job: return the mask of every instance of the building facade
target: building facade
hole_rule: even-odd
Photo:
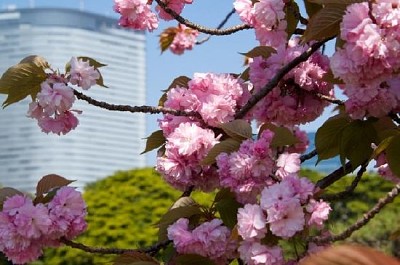
[[[74,104],[74,108],[83,111],[78,117],[80,123],[77,128],[66,135],[47,135],[40,130],[35,120],[25,117],[30,100],[29,98],[0,110],[0,185],[12,187],[33,193],[38,179],[47,174],[54,173],[76,181],[75,186],[82,187],[88,183],[112,174],[116,171],[145,166],[145,156],[140,154],[145,145],[145,114],[113,112],[101,109],[78,100]],[[76,10],[39,8],[37,9],[24,9],[0,12],[0,72],[4,73],[9,67],[16,64],[23,58],[30,55],[39,55],[47,59],[53,69],[64,71],[65,65],[72,56],[88,56],[108,65],[100,69],[105,83],[109,88],[96,86],[83,93],[96,99],[114,104],[145,105],[146,89],[145,34],[141,32],[128,31],[117,27],[117,23],[115,19]],[[5,101],[5,95],[0,95],[1,102]]]

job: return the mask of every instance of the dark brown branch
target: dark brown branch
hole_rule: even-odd
[[[377,214],[383,209],[383,207],[392,202],[399,193],[400,189],[400,184],[397,184],[385,197],[380,199],[378,202],[371,210],[364,214],[362,218],[361,218],[341,233],[337,235],[322,236],[311,238],[307,241],[312,242],[319,244],[322,244],[330,242],[333,242],[346,239],[352,235],[352,233],[358,230],[364,226]]]
[[[171,109],[162,107],[142,106],[117,105],[106,103],[108,102],[99,101],[94,99],[75,90],[74,89],[74,93],[77,98],[85,101],[92,105],[105,109],[112,111],[130,112],[135,113],[142,113],[159,114],[159,113],[176,115],[177,116],[185,116],[196,117],[200,118],[199,114],[195,112],[188,112]]]
[[[321,189],[324,189],[331,185],[343,177],[351,172],[352,172],[353,168],[350,162],[347,162],[344,167],[341,167],[336,170],[330,174],[320,180],[315,185]]]
[[[165,3],[164,3],[160,0],[155,0],[160,7],[167,13],[171,15],[176,20],[180,23],[185,25],[186,26],[199,31],[206,34],[222,36],[223,35],[229,35],[239,31],[244,30],[251,29],[252,27],[248,25],[244,24],[234,26],[229,28],[223,29],[207,28],[198,24],[196,24],[186,19],[179,15],[171,9],[167,7]]]
[[[361,166],[350,186],[346,187],[344,191],[338,193],[332,194],[321,195],[320,198],[326,201],[331,201],[340,200],[344,199],[352,194],[357,186],[362,177],[366,170],[368,163],[365,163],[365,164]]]
[[[242,118],[263,98],[277,85],[283,77],[302,62],[306,61],[312,54],[316,51],[325,43],[333,38],[333,37],[323,41],[312,44],[310,48],[294,59],[286,65],[281,68],[273,78],[269,81],[267,85],[262,88],[259,92],[253,95],[244,107],[243,107],[236,113],[235,118],[238,119]]]
[[[389,117],[398,124],[400,124],[400,118],[398,113],[392,113],[388,115],[390,116]]]
[[[293,34],[298,35],[303,35],[305,31],[305,30],[300,28],[296,28]]]
[[[228,21],[232,15],[236,13],[235,9],[232,9],[221,22],[217,27],[216,29],[221,29]],[[211,35],[210,35],[205,38],[201,40],[196,42],[196,45],[199,45],[204,43],[208,41],[211,37]]]
[[[302,155],[300,158],[301,163],[302,163],[307,160],[311,159],[317,155],[317,152],[315,148],[314,150],[307,154]]]
[[[150,247],[138,249],[131,249],[113,248],[95,247],[89,246],[63,238],[62,237],[59,241],[69,247],[79,249],[88,253],[107,254],[121,254],[129,252],[140,252],[147,253],[151,255],[153,255],[171,243],[171,241],[169,240],[158,243]]]

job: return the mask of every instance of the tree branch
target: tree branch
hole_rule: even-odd
[[[160,0],[155,0],[160,7],[167,13],[171,15],[176,20],[180,23],[185,25],[186,26],[199,31],[200,32],[212,35],[216,35],[220,36],[225,35],[229,35],[242,30],[251,29],[252,27],[248,25],[244,24],[239,25],[224,29],[221,29],[207,28],[198,24],[196,24],[186,19],[179,15],[174,11],[172,9],[168,8],[166,4]]]
[[[331,103],[342,106],[343,104],[344,106],[344,101],[328,96],[320,93],[312,92],[308,92],[310,93],[317,97],[318,98],[322,100],[324,100]]]
[[[323,41],[317,42],[311,45],[309,49],[294,59],[286,65],[282,67],[272,79],[257,93],[253,95],[244,107],[243,107],[236,113],[235,118],[238,119],[242,118],[264,97],[276,86],[283,77],[302,62],[306,61],[312,54],[316,51],[325,43],[334,37],[327,39]]]
[[[221,29],[227,22],[234,13],[235,15],[235,9],[232,9],[221,22],[217,27],[217,29]],[[201,40],[196,42],[196,45],[199,45],[204,43],[208,41],[211,37],[211,35],[210,35],[205,38]]]
[[[114,248],[94,247],[85,245],[81,243],[75,242],[72,241],[65,238],[61,238],[59,241],[69,247],[79,249],[88,253],[107,254],[121,254],[129,252],[141,252],[146,253],[152,255],[154,255],[159,251],[164,248],[173,241],[167,240],[146,248],[136,249],[130,249]]]
[[[341,167],[336,170],[327,176],[323,178],[316,183],[316,187],[318,187],[322,189],[324,189],[331,185],[346,175],[350,173],[353,169],[353,168],[350,162],[347,162],[344,167]]]
[[[357,174],[352,182],[350,186],[346,187],[346,189],[342,192],[331,194],[321,195],[320,198],[326,201],[330,201],[341,200],[351,195],[357,186],[362,177],[365,172],[368,165],[368,163],[364,163],[366,164],[363,164],[357,173]]]
[[[88,96],[83,94],[76,90],[74,90],[74,93],[77,98],[85,101],[92,105],[105,109],[112,111],[130,112],[135,113],[144,113],[157,114],[161,113],[166,114],[171,114],[177,116],[184,116],[202,118],[199,114],[195,112],[189,112],[176,110],[162,107],[142,106],[117,105],[111,104],[101,101],[96,100]]]
[[[322,244],[330,242],[333,242],[346,239],[352,235],[352,233],[358,230],[364,226],[378,213],[383,209],[383,207],[392,202],[399,193],[400,189],[400,184],[397,184],[385,197],[380,199],[376,205],[369,211],[363,215],[363,217],[356,222],[341,233],[337,235],[321,236],[315,237],[308,240],[309,242],[313,242],[318,244]]]
[[[307,154],[302,155],[300,158],[301,163],[305,162],[307,160],[311,159],[317,155],[317,152],[315,148],[314,150]]]

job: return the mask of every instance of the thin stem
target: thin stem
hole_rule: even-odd
[[[217,27],[217,29],[221,29],[228,21],[232,15],[236,13],[235,9],[232,9],[221,22]],[[204,43],[208,41],[211,37],[211,35],[210,35],[205,38],[201,40],[196,42],[196,45],[199,45]]]
[[[79,249],[84,251],[88,253],[107,254],[121,254],[129,252],[141,252],[151,254],[155,255],[154,254],[156,253],[160,250],[164,248],[169,244],[172,242],[169,240],[167,240],[146,248],[136,249],[111,248],[99,247],[88,246],[81,243],[76,242],[69,240],[65,238],[61,238],[60,241],[62,243],[69,247]]]
[[[343,240],[351,236],[353,232],[357,231],[364,226],[377,214],[383,209],[383,207],[392,202],[399,193],[400,189],[400,184],[397,184],[385,197],[380,199],[376,205],[373,208],[363,215],[363,217],[361,218],[341,233],[337,235],[322,236],[311,238],[307,241],[316,243],[321,244]]]
[[[281,68],[271,80],[257,93],[253,95],[244,107],[243,107],[236,113],[235,118],[238,119],[242,118],[263,98],[277,85],[283,77],[302,62],[306,61],[312,54],[316,51],[325,43],[334,38],[332,37],[320,42],[317,42],[311,45],[309,49],[303,53]]]
[[[176,110],[162,107],[144,106],[136,106],[122,105],[118,105],[110,104],[106,102],[96,100],[75,90],[74,89],[74,93],[77,98],[85,101],[92,105],[105,109],[112,111],[130,112],[135,113],[144,113],[157,114],[161,113],[166,114],[171,114],[177,116],[201,117],[198,113],[194,112],[189,112]]]
[[[199,31],[200,32],[212,35],[216,35],[220,36],[225,35],[229,35],[239,31],[244,30],[251,29],[252,27],[248,25],[244,24],[234,26],[229,28],[223,29],[207,28],[198,24],[196,24],[184,18],[176,13],[176,12],[169,8],[167,6],[162,0],[155,0],[160,7],[167,13],[171,15],[176,20],[180,23],[185,25],[186,26]]]
[[[311,93],[318,98],[337,105],[342,106],[344,105],[344,101],[328,96],[320,93],[310,92]]]
[[[346,187],[347,188],[343,191],[338,193],[332,194],[328,194],[320,196],[320,198],[326,201],[329,201],[342,200],[351,195],[354,191],[362,177],[365,172],[368,165],[368,163],[364,163],[366,164],[363,164],[357,173],[357,174],[352,182],[350,186]]]

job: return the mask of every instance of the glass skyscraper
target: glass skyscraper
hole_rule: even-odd
[[[145,149],[145,114],[113,112],[95,107],[79,100],[75,101],[73,109],[83,110],[82,114],[78,116],[80,123],[74,131],[62,136],[42,133],[35,120],[25,117],[31,99],[27,98],[0,111],[0,185],[9,186],[23,190],[33,192],[38,179],[47,174],[54,173],[76,181],[75,186],[81,187],[86,183],[91,182],[111,174],[116,171],[145,166],[145,157],[139,153]],[[96,86],[83,93],[99,100],[115,104],[144,105],[146,92],[145,75],[145,36],[143,32],[130,31],[119,28],[115,19],[76,10],[47,8],[23,9],[0,12],[0,70],[3,74],[9,67],[16,64],[23,58],[30,55],[40,55],[47,59],[53,69],[64,71],[65,65],[72,56],[89,56],[108,66],[101,68],[105,84],[110,88]],[[5,96],[0,94],[0,100],[4,102]]]

